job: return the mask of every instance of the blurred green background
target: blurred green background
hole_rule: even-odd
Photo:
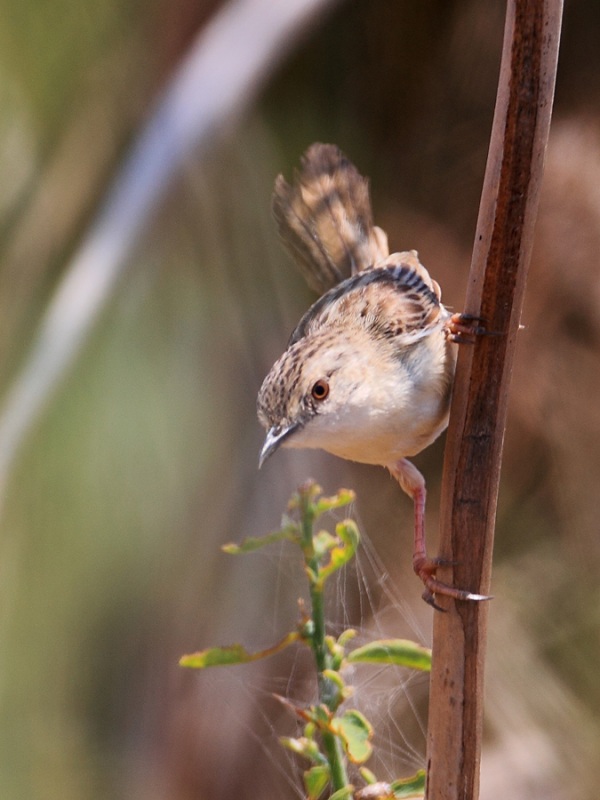
[[[0,529],[0,797],[10,800],[132,799],[169,800],[301,797],[300,767],[278,749],[277,736],[294,730],[294,722],[271,698],[272,691],[298,698],[313,691],[302,658],[290,652],[260,665],[206,674],[185,673],[177,664],[180,654],[211,644],[241,641],[250,648],[265,647],[295,624],[300,568],[287,550],[235,560],[221,553],[220,543],[276,528],[289,493],[310,474],[329,491],[348,484],[358,491],[356,512],[368,542],[367,555],[331,600],[331,625],[345,623],[429,642],[431,614],[410,571],[411,506],[383,470],[347,465],[319,453],[281,453],[258,474],[256,464],[262,436],[254,414],[256,389],[311,297],[278,244],[269,211],[271,184],[281,170],[289,176],[305,147],[316,140],[337,142],[371,181],[376,223],[387,230],[393,250],[416,248],[452,307],[461,308],[493,110],[505,8],[496,0],[353,0],[324,15],[271,76],[259,100],[233,129],[217,133],[210,152],[187,160],[131,257],[131,263],[78,361],[29,437],[10,478]],[[491,619],[482,800],[596,800],[600,778],[599,600],[600,438],[600,280],[597,263],[600,246],[600,6],[596,0],[569,0],[565,16],[555,115],[513,387],[499,512]],[[6,393],[21,366],[47,303],[159,92],[219,2],[0,0],[0,383]],[[382,777],[411,773],[423,759],[427,681],[404,676],[396,687],[360,687],[360,702],[389,720],[379,743]],[[434,544],[443,441],[416,459],[431,485],[427,526]]]

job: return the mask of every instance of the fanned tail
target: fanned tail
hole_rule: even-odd
[[[280,174],[275,182],[272,206],[280,235],[311,289],[321,294],[351,275],[372,267],[389,255],[386,233],[373,224],[368,183],[336,145],[315,143],[306,152],[301,161],[301,170],[295,173],[293,185],[288,184]]]

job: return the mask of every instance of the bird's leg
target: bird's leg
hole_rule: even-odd
[[[424,477],[412,463],[405,459],[400,459],[388,467],[389,471],[408,495],[412,497],[414,505],[414,526],[413,569],[426,587],[422,598],[436,609],[443,610],[435,603],[434,596],[440,594],[452,597],[458,600],[480,600],[489,599],[488,597],[453,587],[437,579],[435,574],[438,567],[447,565],[451,562],[438,558],[431,558],[427,556],[425,534],[425,513],[426,489]]]

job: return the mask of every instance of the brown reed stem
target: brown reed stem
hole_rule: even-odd
[[[563,0],[508,0],[499,86],[466,300],[465,311],[483,317],[486,328],[502,335],[480,337],[474,347],[466,345],[460,349],[446,450],[442,494],[440,555],[456,565],[439,571],[441,579],[477,593],[489,594],[496,508],[509,385],[531,250],[553,99]],[[488,602],[457,602],[440,596],[436,599],[448,612],[435,614],[428,737],[428,800],[476,800],[478,796],[483,708],[483,678]]]

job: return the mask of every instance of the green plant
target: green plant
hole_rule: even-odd
[[[268,657],[295,643],[309,647],[313,653],[317,672],[318,698],[316,703],[304,708],[297,707],[284,698],[278,698],[305,724],[302,737],[281,737],[283,745],[306,760],[309,765],[303,774],[307,800],[315,800],[325,795],[331,800],[353,797],[357,800],[380,800],[421,797],[424,791],[425,773],[421,771],[409,778],[388,782],[378,781],[373,773],[363,766],[372,753],[373,728],[362,712],[345,706],[353,691],[341,675],[346,665],[359,663],[390,664],[430,671],[431,651],[415,643],[400,639],[377,640],[354,649],[347,649],[356,633],[348,628],[336,639],[325,632],[324,592],[327,580],[354,557],[360,538],[356,524],[350,518],[337,523],[334,534],[314,528],[317,520],[325,513],[348,505],[355,497],[350,490],[341,490],[333,497],[323,497],[319,485],[309,480],[292,496],[280,530],[259,538],[248,538],[238,545],[230,544],[223,547],[226,552],[234,554],[246,553],[281,540],[288,540],[300,547],[303,555],[311,602],[310,614],[300,603],[301,617],[297,627],[272,647],[252,654],[239,644],[206,649],[180,658],[181,666],[200,669],[214,666],[246,663]],[[360,788],[353,786],[348,779],[348,763],[355,764],[364,785]]]

